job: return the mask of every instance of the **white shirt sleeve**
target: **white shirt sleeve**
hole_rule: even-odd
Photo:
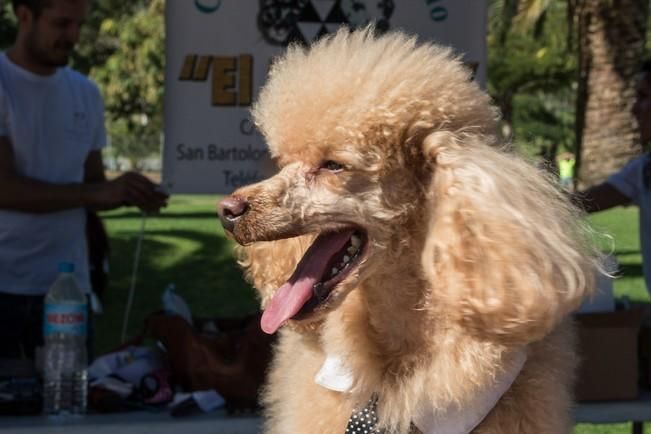
[[[643,190],[644,168],[645,164],[649,162],[649,158],[646,154],[633,159],[628,163],[619,171],[615,173],[608,178],[607,182],[613,186],[623,194],[629,197],[635,204],[639,204],[640,197]]]

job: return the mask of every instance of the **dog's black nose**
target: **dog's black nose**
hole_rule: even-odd
[[[246,213],[249,207],[248,202],[243,198],[236,196],[230,196],[223,199],[218,205],[220,220],[223,226],[227,231],[232,232],[234,228],[236,221]]]

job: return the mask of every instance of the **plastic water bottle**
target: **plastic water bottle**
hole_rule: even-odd
[[[43,382],[43,403],[44,413],[49,415],[82,414],[86,413],[87,397],[87,351],[86,344],[87,322],[87,298],[74,277],[74,266],[70,263],[60,263],[59,268],[59,275],[45,296],[44,307],[44,334],[45,342]]]

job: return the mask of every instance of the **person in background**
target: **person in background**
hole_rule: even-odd
[[[571,153],[565,152],[559,156],[558,166],[559,170],[559,177],[561,186],[567,190],[571,190],[573,185],[574,168],[575,164],[575,158]]]
[[[609,176],[607,180],[584,191],[573,194],[573,200],[589,213],[605,210],[618,206],[626,206],[632,204],[639,206],[639,233],[643,262],[643,268],[647,290],[651,290],[651,155],[648,151],[629,162],[619,171]],[[645,149],[651,141],[651,61],[646,61],[643,65],[636,87],[636,99],[632,110],[638,124],[641,142]]]
[[[136,206],[147,212],[155,212],[166,205],[167,195],[159,191],[156,185],[143,175],[131,172],[108,181],[105,177],[101,151],[106,143],[102,98],[96,85],[87,78],[67,67],[70,55],[79,39],[80,29],[88,12],[91,0],[12,0],[18,28],[14,45],[0,55],[0,357],[34,357],[35,347],[42,345],[43,296],[56,278],[59,261],[74,263],[76,276],[82,288],[90,291],[87,248],[85,236],[86,210],[106,210],[124,206]]]

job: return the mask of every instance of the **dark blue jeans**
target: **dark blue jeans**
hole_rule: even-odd
[[[43,344],[43,296],[31,296],[0,293],[0,357],[13,358],[23,358],[34,359],[35,348]]]
[[[44,296],[17,295],[0,292],[0,357],[7,358],[25,358],[34,360],[36,348],[43,345],[43,306]],[[92,316],[89,308],[88,313],[87,339],[88,361],[92,361],[93,337]]]

